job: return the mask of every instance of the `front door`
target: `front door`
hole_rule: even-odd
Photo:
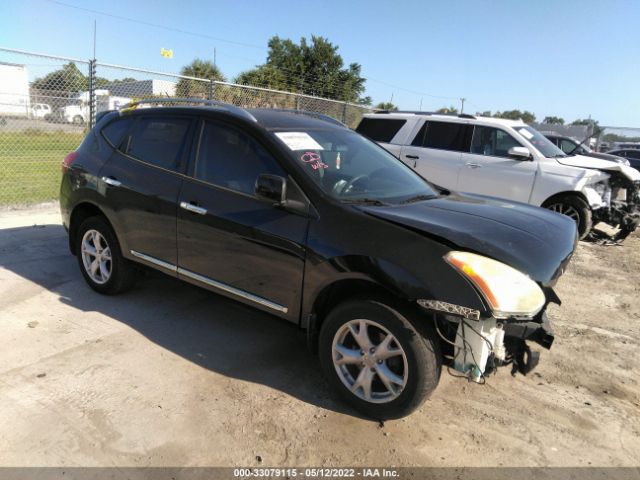
[[[178,221],[178,276],[186,280],[296,322],[298,322],[305,256],[305,244],[309,219],[307,217],[278,208],[255,197],[254,190],[258,175],[264,173],[288,176],[270,153],[254,138],[238,128],[221,122],[205,121],[202,126],[200,146],[190,178],[185,179],[179,198]],[[288,191],[297,188],[289,179]]]
[[[462,157],[462,167],[460,171],[458,186],[458,191],[487,195],[527,203],[529,202],[537,171],[537,164],[536,160],[517,159],[509,156],[508,151],[511,147],[519,147],[523,146],[507,132],[498,128],[483,126],[475,126],[470,153],[464,153]]]

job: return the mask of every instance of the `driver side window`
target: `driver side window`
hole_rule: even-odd
[[[244,132],[229,126],[211,122],[206,122],[204,126],[195,169],[195,178],[219,186],[254,196],[255,184],[259,174],[272,174],[286,177],[286,174],[269,152],[256,140]]]
[[[509,157],[508,152],[510,148],[523,146],[518,141],[513,138],[510,134],[502,130],[493,127],[475,126],[472,140],[471,153],[487,156]]]

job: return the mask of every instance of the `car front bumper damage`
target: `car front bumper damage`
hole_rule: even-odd
[[[451,367],[473,381],[483,383],[488,375],[496,371],[498,367],[511,366],[512,375],[519,373],[527,375],[539,364],[540,352],[532,351],[528,343],[535,343],[548,350],[553,345],[554,335],[547,315],[544,310],[531,319],[496,319],[492,317],[481,317],[478,312],[467,309],[456,309],[449,305],[446,309],[442,307],[443,302],[418,301],[422,307],[432,312],[437,332],[443,341],[443,349]]]

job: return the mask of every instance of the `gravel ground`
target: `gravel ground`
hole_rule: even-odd
[[[639,466],[640,453],[640,374],[638,348],[640,336],[640,236],[631,236],[622,247],[607,247],[581,242],[569,268],[556,287],[564,305],[550,307],[549,313],[557,338],[551,351],[543,351],[539,368],[529,376],[512,378],[504,368],[483,387],[443,374],[439,388],[419,411],[407,418],[382,425],[363,418],[337,400],[320,375],[318,361],[305,350],[304,336],[292,325],[158,273],[148,274],[132,292],[116,297],[99,296],[86,286],[70,253],[55,205],[45,205],[25,210],[0,212],[0,456],[0,466],[372,466]]]

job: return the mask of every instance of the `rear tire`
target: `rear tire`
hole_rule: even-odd
[[[438,384],[441,370],[441,357],[437,341],[428,327],[421,328],[422,334],[413,326],[407,314],[391,306],[373,300],[360,299],[344,302],[332,310],[322,325],[319,337],[319,353],[321,366],[328,381],[341,395],[359,411],[370,417],[381,420],[404,417],[421,406]]]
[[[568,216],[573,219],[576,223],[579,239],[583,239],[588,235],[592,228],[592,212],[587,202],[577,196],[565,195],[544,203],[542,207]]]
[[[96,216],[84,220],[78,229],[75,244],[76,248],[75,252],[81,272],[86,281],[91,288],[99,293],[111,295],[123,292],[132,287],[135,281],[136,273],[134,266],[122,256],[121,250],[115,234],[104,217]]]

